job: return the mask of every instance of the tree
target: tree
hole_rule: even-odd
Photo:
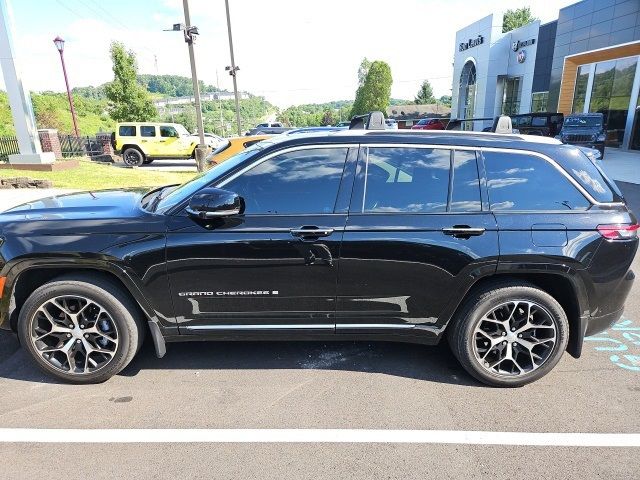
[[[538,20],[538,18],[532,16],[530,7],[522,7],[522,8],[506,10],[503,17],[503,23],[502,32],[505,33],[521,27]]]
[[[429,81],[428,80],[424,80],[414,100],[415,104],[422,104],[422,105],[435,103],[435,99],[433,95],[433,91]]]
[[[452,101],[452,97],[449,95],[444,95],[440,97],[438,101],[443,105],[450,107],[451,107]]]
[[[325,110],[321,121],[321,125],[324,126],[330,126],[336,123],[335,115],[333,111],[331,110]]]
[[[124,44],[117,42],[112,42],[110,51],[113,64],[114,80],[105,86],[105,91],[109,104],[109,114],[116,121],[146,121],[153,120],[157,115],[157,111],[150,98],[148,91],[137,82],[137,66],[134,52],[125,50]]]
[[[391,86],[393,81],[390,67],[386,62],[380,61],[374,61],[368,70],[362,86],[357,89],[356,96],[351,112],[351,116],[367,114],[372,111],[381,111],[384,113],[389,105],[390,101]]]
[[[372,64],[369,60],[365,57],[362,61],[359,67],[358,72],[358,86],[359,88],[363,86],[367,75]]]

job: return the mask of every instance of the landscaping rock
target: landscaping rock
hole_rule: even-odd
[[[50,180],[32,179],[28,177],[13,177],[9,178],[0,179],[0,189],[14,189],[25,188],[29,189],[42,188],[51,188],[54,186]]]

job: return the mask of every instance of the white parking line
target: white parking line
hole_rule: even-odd
[[[551,433],[427,430],[336,429],[38,429],[0,428],[0,443],[400,443],[423,444],[456,444],[534,446],[589,447],[640,447],[640,434],[592,433]]]

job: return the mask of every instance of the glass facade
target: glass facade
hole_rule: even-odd
[[[520,77],[511,77],[505,79],[504,94],[502,108],[502,115],[515,115],[519,113],[520,107],[520,102],[522,78]]]
[[[584,65],[579,67],[577,74],[576,84],[574,92],[574,96],[572,110],[573,113],[582,113],[584,109],[588,83],[590,65]]]
[[[626,123],[631,96],[631,92],[635,75],[638,57],[630,57],[596,64],[589,111],[603,113],[607,131],[606,146],[620,147],[623,142]]]
[[[534,113],[543,112],[547,111],[548,100],[549,96],[549,91],[545,92],[534,92],[532,95],[531,111]]]

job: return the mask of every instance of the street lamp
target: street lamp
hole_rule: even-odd
[[[74,107],[73,100],[71,92],[69,85],[67,73],[63,54],[65,41],[61,38],[58,35],[53,41],[60,55],[62,66],[66,87],[70,108],[74,130],[76,137],[79,137],[79,133],[77,123],[76,115]]]

